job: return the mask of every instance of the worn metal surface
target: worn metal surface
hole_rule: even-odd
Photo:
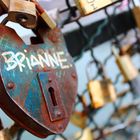
[[[36,7],[35,4],[29,1],[19,0],[14,0],[10,1],[8,8],[9,7],[8,15],[8,19],[11,21],[19,23],[21,25],[26,28],[32,29],[36,27],[37,19],[36,11]]]
[[[55,134],[63,132],[68,124],[74,103],[77,91],[77,77],[74,65],[70,56],[67,50],[61,33],[59,29],[57,28],[53,30],[48,30],[39,24],[38,33],[44,42],[41,44],[27,46],[17,34],[14,30],[0,24],[0,42],[1,46],[0,51],[1,55],[0,60],[0,107],[14,120],[21,126],[29,131],[35,135],[43,138],[51,134]]]

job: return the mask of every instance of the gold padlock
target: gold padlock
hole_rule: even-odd
[[[12,138],[9,133],[9,130],[7,129],[3,129],[5,130],[1,130],[0,133],[0,140],[12,140]]]
[[[0,133],[0,140],[13,140],[14,139],[21,128],[16,124],[13,124],[10,128],[6,128],[1,130]]]
[[[74,111],[72,115],[70,120],[71,122],[71,123],[80,128],[83,129],[86,127],[87,123],[88,116],[87,115],[87,108],[86,110],[87,105],[86,101],[85,96],[81,96],[79,97],[82,104],[83,110],[84,111],[79,112],[81,111]]]
[[[10,2],[8,16],[8,20],[15,22],[16,22],[22,25],[23,27],[32,29],[36,27],[37,20],[36,9],[35,4],[32,2],[24,0],[11,0]]]
[[[88,89],[91,101],[91,106],[96,109],[103,107],[103,106],[109,102],[114,102],[116,99],[116,92],[114,87],[110,79],[105,76],[105,71],[104,74],[104,79],[100,80],[90,80],[88,72],[88,69],[87,72],[87,76],[89,81],[87,86],[87,90]],[[89,63],[87,67],[87,68],[89,67],[91,63]]]
[[[70,122],[76,126],[82,129],[86,127],[87,123],[87,115],[83,112],[74,111],[71,117]]]
[[[55,21],[53,19],[48,13],[49,12],[45,11],[37,1],[38,0],[31,0],[36,6],[36,8],[38,12],[38,13],[46,24],[47,24],[50,29],[53,29],[57,27],[55,26],[57,26]]]
[[[94,137],[91,129],[89,128],[85,128],[82,133],[82,130],[81,132],[77,132],[74,137],[76,138],[74,139],[83,140],[94,140]]]
[[[113,48],[112,50],[115,56],[116,60],[116,62],[120,70],[120,71],[124,77],[124,82],[128,82],[134,80],[137,76],[138,78],[139,73],[138,70],[137,70],[132,62],[132,61],[129,55],[128,54],[122,55],[117,54],[115,49]]]
[[[96,81],[98,80],[94,81],[89,81],[88,85],[88,89],[90,96],[92,104],[92,107],[96,109],[103,107],[103,106],[109,102],[114,102],[116,99],[116,94],[115,89],[112,83],[109,79],[103,79],[105,80]]]
[[[119,0],[75,0],[75,2],[77,6],[77,7],[79,10],[81,14],[82,15],[84,15],[82,16],[88,15],[92,13],[105,7],[114,3],[118,1]]]
[[[140,29],[140,7],[139,6],[135,6],[132,11],[133,11],[133,14],[138,28]]]

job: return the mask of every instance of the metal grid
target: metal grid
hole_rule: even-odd
[[[65,24],[72,22],[76,22],[79,27],[82,36],[85,43],[85,46],[81,51],[80,55],[74,58],[75,62],[79,60],[83,55],[85,51],[89,50],[92,58],[92,62],[93,64],[93,61],[96,66],[97,72],[95,76],[91,78],[93,78],[93,80],[97,79],[99,77],[104,77],[104,74],[103,69],[113,56],[112,50],[111,52],[106,58],[102,64],[96,57],[93,47],[93,46],[95,39],[102,34],[104,28],[109,22],[110,26],[109,31],[113,38],[111,41],[113,47],[114,45],[118,51],[119,50],[121,46],[121,41],[128,35],[124,33],[124,34],[121,38],[116,36],[116,30],[117,30],[113,24],[112,23],[112,19],[114,15],[115,15],[117,10],[122,4],[122,2],[115,4],[113,12],[110,16],[107,8],[103,9],[106,15],[106,19],[103,23],[98,26],[97,30],[98,31],[91,36],[88,36],[83,26],[80,22],[80,16],[77,16],[77,9],[75,6],[71,6],[69,0],[65,0],[66,2],[67,8],[59,12],[61,13],[68,12],[68,16],[67,19],[65,19],[61,25],[61,29]],[[99,127],[95,120],[93,116],[101,110],[93,110],[90,106],[90,105],[86,107],[91,111],[88,115],[88,122],[87,127],[88,127],[92,128],[92,132],[95,133],[99,132],[98,133],[96,140],[103,139],[108,139],[108,135],[109,135],[116,132],[120,130],[123,130],[123,134],[128,136],[128,134],[133,135],[131,130],[127,130],[127,126],[128,128],[131,124],[131,128],[133,128],[132,124],[136,124],[135,123],[140,121],[138,106],[136,106],[132,109],[137,111],[137,117],[133,119],[133,120],[126,124],[125,122],[128,117],[131,113],[132,110],[128,111],[125,115],[125,117],[121,117],[119,112],[118,111],[122,104],[124,97],[127,94],[121,94],[124,96],[121,96],[117,102],[118,103],[112,103],[114,108],[114,114],[115,112],[118,116],[118,120],[119,120],[118,124],[113,125],[112,120],[112,116],[111,116],[103,127]],[[139,56],[140,51],[139,40],[138,32],[136,28],[132,29],[135,33],[136,42],[134,46],[134,53],[137,53]],[[83,92],[78,94],[76,103],[75,105],[75,109],[81,102],[81,96],[87,94],[88,94],[88,92],[86,88]],[[69,138],[63,134],[59,135],[56,135],[51,137],[52,140],[56,140],[57,136],[63,139],[64,140],[68,140]],[[129,0],[128,3],[128,9],[131,13],[132,4],[134,7],[135,5],[134,1]],[[121,76],[121,74],[118,74],[113,82],[113,85],[116,86],[119,81],[119,79]],[[18,135],[18,136],[17,140],[20,140],[22,135],[24,131],[22,130],[21,130]],[[125,91],[128,92],[132,92],[131,85],[128,83],[130,86],[130,91]],[[106,131],[108,127],[111,128],[110,131]],[[82,137],[83,133],[81,133],[81,136],[76,140],[78,140]],[[134,96],[133,92],[131,96]],[[80,131],[83,132],[83,130]]]

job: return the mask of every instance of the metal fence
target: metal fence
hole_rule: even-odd
[[[102,139],[118,139],[119,137],[118,135],[125,135],[125,139],[138,139],[138,134],[135,129],[135,128],[139,127],[140,129],[140,125],[136,127],[138,121],[139,123],[140,119],[139,112],[140,111],[138,107],[139,105],[139,101],[135,99],[135,94],[133,93],[133,89],[131,89],[131,86],[128,82],[129,88],[130,86],[129,90],[124,90],[121,94],[121,95],[116,102],[112,103],[112,105],[114,108],[114,114],[116,114],[117,122],[116,124],[113,119],[114,119],[113,114],[109,117],[107,122],[101,127],[99,126],[94,118],[94,115],[104,108],[93,110],[88,104],[87,108],[90,110],[88,116],[87,114],[88,120],[87,127],[91,127],[93,134],[97,137],[93,138],[97,140]],[[103,69],[110,60],[114,56],[110,46],[110,54],[102,61],[104,62],[100,62],[96,56],[94,51],[95,47],[93,47],[94,41],[101,35],[104,30],[104,27],[108,24],[110,25],[108,30],[110,34],[111,34],[113,39],[110,41],[112,45],[112,47],[114,47],[118,50],[120,50],[122,41],[125,39],[128,33],[124,33],[124,34],[118,37],[116,34],[116,27],[113,25],[112,20],[113,18],[117,13],[118,8],[121,6],[124,1],[116,3],[115,5],[112,5],[113,9],[113,12],[110,16],[110,12],[108,11],[108,7],[104,9],[103,9],[106,15],[106,20],[104,21],[99,25],[98,26],[97,30],[92,36],[88,36],[87,32],[85,31],[84,27],[80,22],[80,16],[77,16],[77,9],[76,7],[71,5],[69,1],[70,0],[66,0],[66,2],[67,8],[60,11],[60,14],[67,12],[68,14],[67,20],[66,18],[61,25],[62,29],[65,24],[67,24],[71,22],[76,22],[79,27],[79,29],[85,45],[82,47],[80,55],[74,57],[74,61],[76,62],[80,60],[85,52],[86,50],[90,51],[90,54],[92,59],[90,62],[92,61],[96,67],[96,71],[97,71],[96,75],[91,78],[94,80],[99,78],[104,78],[104,73]],[[119,111],[120,107],[122,107],[123,100],[126,94],[131,92],[131,94],[134,98],[133,102],[129,105],[128,110],[127,112],[122,115]],[[136,40],[132,50],[133,50],[133,58],[135,55],[139,55],[140,52],[139,33],[138,29],[134,28],[131,32],[134,32]],[[81,103],[81,99],[82,95],[86,95],[88,94],[88,90],[86,88],[83,92],[78,94],[77,97],[76,101],[75,108]],[[128,2],[125,6],[130,13],[131,15],[132,13],[131,9],[135,6],[135,5],[134,1],[128,0]],[[58,137],[65,140],[71,139],[66,135],[63,134],[59,135],[51,136],[51,138],[49,139],[56,140]],[[113,85],[115,86],[120,82],[119,79],[122,75],[119,73],[115,78],[115,80],[113,80]],[[136,112],[136,116],[133,116],[133,118],[129,120],[130,115],[133,111],[134,109]],[[24,131],[22,130],[21,130],[17,139],[20,140],[22,135]],[[81,130],[81,136],[75,139],[79,140],[83,135],[83,129],[79,129]],[[114,138],[109,136],[113,134]],[[136,134],[136,137],[132,137]],[[116,134],[116,132],[120,133]]]
[[[134,95],[135,96],[134,94],[130,84],[128,83],[129,87],[130,85],[130,90],[127,90],[123,92],[126,94],[122,94],[119,98],[117,102],[113,103],[112,104],[114,108],[114,113],[116,114],[119,121],[114,126],[112,119],[113,119],[113,115],[111,116],[103,127],[99,127],[95,120],[93,116],[97,114],[96,113],[100,111],[102,109],[96,110],[92,110],[94,109],[90,108],[90,112],[88,115],[88,122],[87,127],[91,127],[93,134],[98,132],[98,136],[94,139],[98,140],[99,139],[109,139],[109,135],[114,133],[117,132],[122,133],[118,131],[122,130],[123,131],[124,139],[138,139],[138,136],[134,137],[135,133],[136,122],[139,122],[139,113],[138,104],[140,104],[136,101],[135,97],[134,98],[133,104],[129,105],[132,106],[136,106],[132,109],[135,110],[137,115],[132,119],[126,123],[127,120],[132,111],[131,107],[129,108],[128,112],[124,113],[125,117],[122,117],[119,111],[119,109],[122,105],[123,100],[125,95],[129,92],[131,92],[133,97]],[[102,67],[105,67],[108,62],[113,56],[114,58],[112,51],[109,52],[111,52],[108,57],[105,58],[103,63],[100,62],[96,57],[93,46],[95,40],[101,35],[104,30],[104,28],[107,24],[111,25],[109,27],[109,31],[113,38],[111,41],[113,47],[115,46],[118,51],[122,47],[121,43],[126,37],[128,33],[124,33],[120,38],[116,34],[116,30],[117,30],[113,24],[112,21],[113,16],[115,16],[119,7],[122,6],[123,1],[118,3],[114,6],[112,5],[113,9],[113,13],[110,15],[109,11],[108,13],[108,8],[103,9],[106,15],[106,19],[102,24],[98,25],[97,31],[92,36],[88,36],[88,35],[84,29],[84,27],[80,22],[80,17],[74,19],[74,22],[76,22],[78,26],[82,36],[85,43],[85,45],[81,51],[80,55],[75,57],[74,60],[75,62],[79,60],[87,50],[89,50],[91,55],[92,60],[91,61],[96,65],[97,71],[96,76],[92,77],[94,81],[95,80],[99,78],[97,77],[104,77],[104,73]],[[62,11],[61,10],[61,14],[63,12],[69,11],[69,15],[67,19],[64,21],[63,25],[68,23],[71,22],[72,17],[76,17],[76,8],[71,6],[69,0],[65,0],[68,8]],[[139,54],[140,47],[139,44],[139,31],[135,28],[134,27],[132,32],[134,32],[136,41],[135,42],[133,49],[134,54],[140,55]],[[132,13],[132,9],[135,5],[134,1],[129,0],[127,4],[125,5],[130,13],[131,15]],[[88,94],[88,92],[86,88],[82,93],[78,94],[77,98],[76,107],[79,103],[80,105],[82,95]],[[113,81],[113,85],[116,86],[119,81],[120,83],[119,79],[121,76],[120,72]],[[59,138],[60,137],[65,140],[70,139],[66,137],[68,136],[60,135],[59,134]],[[81,130],[81,135],[77,140],[81,138],[84,130]],[[55,139],[57,136],[54,136],[53,139]],[[128,128],[130,129],[132,130],[128,130]],[[115,138],[118,139],[119,137]],[[111,51],[111,46],[110,49]]]

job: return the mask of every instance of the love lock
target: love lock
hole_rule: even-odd
[[[10,21],[17,22],[23,26],[24,27],[28,28],[32,29],[30,28],[35,28],[36,24],[37,17],[36,14],[36,9],[35,4],[29,1],[23,0],[10,0],[10,2],[8,14],[8,18]]]
[[[36,7],[34,3],[29,1],[23,0],[1,0],[0,3],[0,15],[5,14],[3,13],[8,13],[8,20],[13,21],[11,22],[16,22],[23,26],[23,27],[32,29],[36,27],[37,18],[36,11]]]
[[[0,107],[17,123],[22,127],[38,137],[44,138],[52,134],[57,134],[62,133],[65,129],[69,121],[72,111],[73,106],[75,101],[77,90],[77,77],[74,65],[72,60],[67,50],[62,34],[58,28],[56,28],[53,30],[48,30],[41,20],[37,28],[33,31],[36,33],[37,37],[43,40],[43,43],[38,43],[27,46],[17,34],[14,30],[4,25],[0,24],[0,42],[1,46],[0,51],[1,55],[0,60],[0,99]]]

